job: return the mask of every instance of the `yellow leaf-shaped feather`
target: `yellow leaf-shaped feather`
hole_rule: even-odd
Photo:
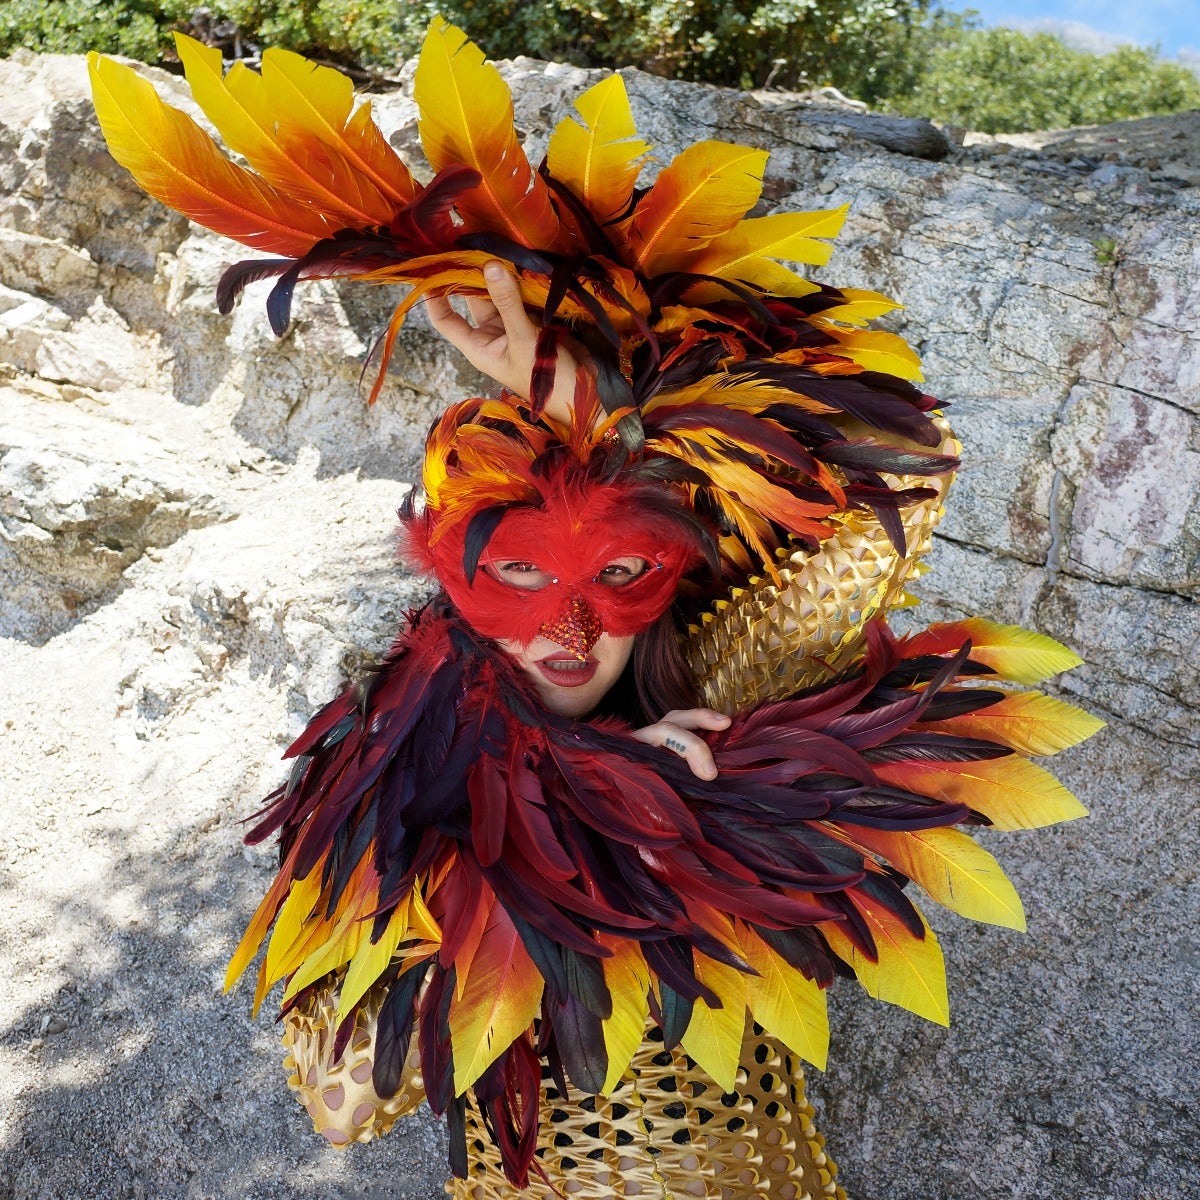
[[[456,1094],[462,1095],[513,1041],[531,1025],[539,1010],[543,988],[543,981],[502,906],[495,904],[484,936],[470,966],[470,975],[461,995],[452,998],[449,1012]]]
[[[898,303],[878,293],[864,289],[842,288],[840,290],[846,301],[821,311],[821,317],[852,325],[862,325],[900,307]]]
[[[823,266],[828,261],[833,249],[832,244],[815,239],[836,237],[843,225],[849,205],[834,210],[778,213],[764,217],[742,220],[727,233],[715,238],[698,254],[689,268],[697,273],[756,283],[753,277],[756,265],[765,260],[782,260]]]
[[[864,989],[874,998],[895,1004],[941,1025],[949,1025],[949,1011],[942,952],[933,931],[926,924],[924,939],[915,937],[894,914],[868,901],[854,889],[849,889],[875,940],[879,961],[873,961],[856,947],[837,922],[821,923],[818,927],[835,953],[851,966]]]
[[[230,162],[201,128],[186,114],[162,102],[152,86],[129,67],[92,53],[88,58],[95,108],[112,156],[131,173],[145,191],[197,223],[251,247],[270,254],[299,257],[337,229],[320,214],[286,196],[249,171]]]
[[[612,1002],[612,1013],[603,1023],[603,1034],[608,1060],[608,1072],[603,1089],[604,1094],[610,1094],[627,1070],[634,1054],[643,1041],[649,1008],[649,972],[638,942],[629,939],[600,937],[600,942],[613,952],[611,956],[600,960]]]
[[[749,928],[742,926],[737,930],[742,954],[758,974],[746,977],[746,1000],[755,1020],[792,1050],[822,1071],[826,1068],[829,1034],[825,991],[787,963]]]
[[[239,61],[223,77],[221,52],[182,34],[176,34],[176,47],[194,98],[232,150],[242,155],[271,186],[325,215],[333,228],[374,226],[388,222],[397,205],[385,198],[362,171],[346,163],[288,111],[288,104],[296,105],[292,86],[276,71],[270,81]],[[346,86],[344,122],[352,100],[350,80],[329,68],[318,68],[299,58],[300,63],[329,74]],[[268,50],[264,59],[264,71],[268,60],[289,52]],[[318,85],[325,83],[322,76],[313,76]]]
[[[1070,704],[1037,692],[1013,692],[1003,700],[982,710],[949,720],[925,724],[923,728],[998,742],[1019,753],[1040,756],[1053,755],[1088,738],[1105,726],[1105,722]]]
[[[721,1001],[721,1008],[709,1008],[702,999],[696,1001],[688,1027],[681,1041],[683,1048],[715,1081],[727,1093],[734,1089],[746,1024],[747,977],[744,972],[698,953],[695,962],[695,973],[698,980],[713,991]]]
[[[340,71],[313,63],[286,49],[269,48],[262,57],[262,77],[268,90],[277,92],[275,104],[286,114],[288,125],[307,132],[337,154],[338,182],[362,183],[368,181],[379,200],[380,223],[388,221],[396,209],[412,199],[417,189],[410,173],[372,119],[369,100],[354,112],[353,84]],[[375,196],[365,192],[375,207]]]
[[[648,144],[639,138],[623,80],[615,73],[589,89],[575,101],[575,107],[584,121],[582,126],[571,117],[564,118],[555,129],[548,146],[548,167],[554,178],[567,186],[587,207],[600,224],[606,224],[623,215],[630,202],[642,159],[649,149]]]
[[[270,929],[276,914],[287,897],[291,881],[289,860],[276,876],[270,887],[257,907],[228,965],[224,985],[226,992],[232,988],[258,952]]]
[[[734,228],[759,198],[767,152],[716,141],[703,141],[684,150],[659,174],[652,188],[640,199],[631,217],[619,228],[641,273],[652,275],[690,268],[695,253]]]
[[[427,158],[436,171],[454,164],[466,164],[482,174],[481,185],[456,201],[457,210],[479,226],[542,250],[558,249],[560,227],[544,180],[532,170],[514,129],[511,93],[494,65],[485,61],[482,51],[459,29],[435,17],[426,35],[414,79],[414,97],[420,110],[419,131]]]
[[[819,318],[812,318],[812,325],[822,329],[838,346],[837,353],[843,355],[867,370],[880,372],[919,382],[922,378],[920,359],[903,338],[889,332],[876,330],[845,330]]]
[[[921,885],[935,900],[963,917],[1023,931],[1026,926],[1023,908],[1017,892],[992,855],[961,830],[942,828],[897,832],[858,827],[853,832],[854,841],[890,864]]]
[[[1049,677],[1081,665],[1082,661],[1075,653],[1047,636],[1016,626],[1001,624],[981,618],[971,618],[959,622],[936,624],[906,641],[906,654],[951,653],[969,639],[972,644],[971,658],[990,667],[1003,679],[1026,685],[1034,685]]]
[[[373,944],[369,936],[362,939],[357,951],[351,959],[338,996],[338,1020],[343,1020],[387,967],[397,946],[408,934],[408,918],[409,900],[407,896],[396,906],[379,940]]]
[[[884,781],[932,798],[967,805],[988,817],[995,828],[1003,830],[1033,829],[1085,816],[1087,809],[1049,772],[1023,758],[1014,755],[997,759],[959,763],[899,763],[879,764],[875,770]]]
[[[264,961],[265,972],[272,982],[288,972],[287,961],[295,946],[302,945],[311,933],[311,923],[321,895],[321,865],[319,862],[304,879],[294,881],[276,920]]]

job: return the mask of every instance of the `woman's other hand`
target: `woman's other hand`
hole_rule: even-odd
[[[633,736],[647,744],[667,748],[686,760],[694,775],[701,779],[710,780],[717,778],[717,770],[711,748],[694,730],[717,731],[725,729],[731,724],[728,716],[707,708],[694,708],[685,710],[671,710],[657,723],[635,731]]]
[[[425,303],[432,327],[461,352],[472,365],[510,391],[529,400],[538,329],[525,310],[517,277],[498,260],[492,260],[483,267],[488,297],[466,297],[470,321],[455,311],[446,297],[431,297]],[[573,410],[577,361],[567,348],[559,348],[553,391],[545,406],[546,415],[557,421],[569,424]]]

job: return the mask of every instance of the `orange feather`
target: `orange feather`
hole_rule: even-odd
[[[95,108],[112,156],[131,173],[142,188],[157,199],[204,226],[255,249],[271,254],[299,257],[337,229],[320,214],[280,192],[252,173],[228,161],[205,132],[186,114],[163,103],[151,85],[131,68],[92,52],[88,58]]]
[[[659,174],[652,188],[642,197],[630,218],[620,228],[639,271],[650,276],[688,268],[697,251],[736,227],[761,194],[762,176],[768,156],[766,151],[715,141],[703,141],[684,150]]]
[[[458,28],[436,17],[426,34],[414,80],[414,97],[420,110],[419,131],[427,157],[435,172],[453,164],[464,164],[481,172],[482,184],[459,201],[457,208],[471,227],[500,233],[522,244],[544,250],[558,249],[562,230],[545,181],[533,171],[515,133],[511,93],[494,65],[485,61],[482,51]]]

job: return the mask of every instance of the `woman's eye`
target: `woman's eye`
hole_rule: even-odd
[[[556,581],[549,572],[544,570],[534,563],[522,560],[510,560],[490,564],[490,570],[498,580],[518,589],[531,591],[540,589]]]
[[[648,564],[646,560],[639,557],[626,557],[615,560],[604,567],[596,577],[598,582],[610,587],[622,587],[639,577],[647,570]]]

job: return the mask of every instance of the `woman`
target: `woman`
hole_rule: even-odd
[[[984,822],[1015,829],[1080,815],[1082,808],[1019,755],[1062,748],[1096,728],[1080,717],[1029,744],[1019,716],[1040,701],[1002,681],[1032,682],[1078,661],[1048,641],[975,621],[935,628],[899,643],[874,616],[897,601],[935,522],[955,448],[900,339],[854,328],[883,298],[804,282],[773,257],[819,259],[840,214],[784,214],[750,220],[765,154],[712,142],[686,150],[643,192],[618,76],[597,85],[552,140],[546,173],[530,169],[515,139],[495,130],[498,78],[459,31],[434,22],[416,77],[432,183],[419,186],[325,72],[320,114],[267,114],[244,72],[223,81],[201,47],[179,44],[199,101],[259,174],[232,166],[132,73],[95,59],[96,104],[112,150],[154,194],[217,229],[286,258],[238,264],[221,282],[223,306],[252,278],[280,276],[267,310],[281,332],[297,278],[336,274],[411,282],[384,349],[413,301],[429,295],[435,326],[516,396],[456,403],[430,432],[424,468],[425,508],[404,514],[409,557],[435,575],[444,593],[414,616],[377,672],[319,713],[289,753],[297,763],[250,838],[280,834],[280,869],[229,967],[232,984],[266,941],[255,1004],[281,979],[293,1086],[332,1143],[375,1137],[424,1095],[449,1121],[454,1194],[795,1196],[838,1193],[803,1099],[798,1057],[824,1062],[823,992],[838,974],[856,976],[873,994],[945,1021],[944,984],[936,942],[902,887],[911,877],[957,912],[1017,924],[1020,906],[991,858],[951,826]],[[988,882],[985,898],[946,881],[948,859]],[[262,74],[297,70],[283,52],[267,52]],[[443,297],[465,293],[474,323],[454,315]]]

